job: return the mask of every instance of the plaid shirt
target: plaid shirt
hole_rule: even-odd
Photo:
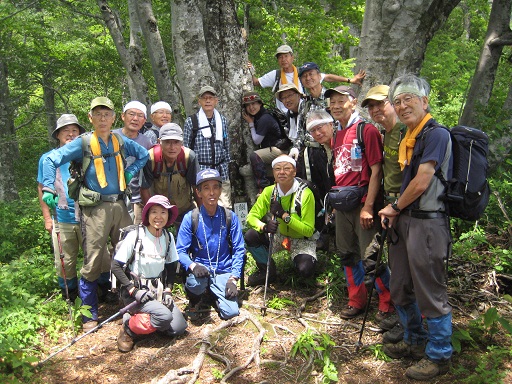
[[[312,136],[307,132],[306,127],[307,116],[309,112],[314,110],[325,109],[327,106],[327,102],[325,98],[325,93],[327,89],[322,86],[321,95],[317,98],[313,98],[308,94],[307,98],[301,102],[299,109],[300,118],[298,128],[298,137],[294,142],[292,146],[300,150],[304,145],[308,145],[310,143],[316,143]]]
[[[228,165],[231,160],[230,156],[229,145],[228,126],[226,118],[221,114],[223,137],[223,141],[215,141],[214,145],[215,151],[215,159],[212,159],[212,153],[210,139],[205,138],[199,130],[197,133],[193,149],[197,156],[199,162],[200,170],[210,168],[214,168],[218,170],[221,176],[224,181],[229,180],[229,174]],[[192,130],[193,126],[191,117],[189,116],[185,121],[183,133],[184,137],[183,145],[188,148],[191,148]],[[212,126],[215,127],[215,114],[211,122]],[[213,134],[215,137],[215,130]]]

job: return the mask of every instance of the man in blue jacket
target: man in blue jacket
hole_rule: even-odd
[[[115,119],[114,104],[106,97],[98,97],[92,100],[88,117],[94,128],[94,132],[83,135],[51,153],[43,162],[43,176],[42,181],[43,201],[53,210],[58,202],[58,196],[55,191],[56,169],[67,162],[74,161],[82,163],[88,157],[90,161],[85,173],[78,200],[81,211],[80,223],[82,228],[84,260],[79,283],[79,294],[84,305],[89,305],[92,317],[83,317],[83,330],[88,331],[98,325],[98,304],[97,291],[105,250],[109,237],[114,248],[119,240],[119,230],[132,222],[123,198],[129,182],[145,164],[148,158],[147,150],[128,138],[123,142],[110,132]],[[136,160],[125,169],[123,156],[133,156]],[[89,140],[86,151],[81,148],[83,140]]]
[[[222,178],[217,170],[211,169],[204,169],[198,173],[196,179],[197,193],[202,202],[201,206],[196,210],[187,213],[182,222],[177,240],[177,250],[180,262],[187,274],[185,287],[189,300],[189,318],[193,320],[197,319],[197,309],[202,296],[210,293],[214,296],[215,304],[221,318],[226,320],[239,315],[237,283],[242,274],[244,253],[244,243],[242,229],[238,218],[235,213],[217,204],[222,190]],[[197,214],[197,226],[194,230],[193,219],[193,214]]]

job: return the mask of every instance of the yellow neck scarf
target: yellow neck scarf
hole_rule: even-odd
[[[402,141],[399,148],[399,163],[402,171],[406,165],[410,164],[412,157],[417,135],[420,133],[424,126],[433,116],[428,112],[418,125],[412,130],[408,129],[404,139]]]
[[[96,170],[96,174],[100,187],[105,188],[108,184],[106,178],[104,169],[103,158],[101,155],[101,149],[98,137],[96,132],[93,132],[90,143],[92,155],[94,159],[94,165]],[[119,142],[116,135],[111,134],[114,152],[117,152],[116,157],[115,155],[118,174],[120,192],[126,190],[126,184],[124,174],[124,167],[120,151],[120,147]]]
[[[293,78],[293,82],[299,89],[298,71],[296,67],[294,65],[293,67],[294,73]],[[283,69],[281,72],[281,84],[286,84],[288,83],[286,75],[286,74]]]

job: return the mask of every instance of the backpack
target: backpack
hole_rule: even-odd
[[[190,140],[189,149],[194,150],[195,146],[195,141],[199,130],[205,128],[205,127],[200,128],[197,114],[193,114],[189,116],[192,123],[192,130]],[[212,153],[211,156],[212,162],[199,162],[200,165],[205,165],[211,168],[216,169],[221,163],[216,164],[214,163],[215,159],[215,133],[212,129],[212,134],[210,138],[210,144]],[[210,129],[212,127],[210,123]]]
[[[69,167],[70,177],[68,180],[68,194],[71,199],[78,201],[80,189],[85,183],[85,174],[92,160],[97,157],[93,156],[90,144],[92,132],[87,132],[79,136],[82,138],[82,162],[76,161],[71,161]],[[120,148],[119,150],[120,151],[98,156],[105,158],[116,156],[120,152],[124,164],[126,164],[125,159],[124,140],[120,134],[113,132],[112,133],[118,140]]]
[[[153,158],[149,159],[154,163],[152,168],[153,170],[153,177],[156,179],[160,177],[164,168],[162,150],[160,144],[156,144],[152,147],[153,151]],[[189,152],[182,148],[176,159],[176,165],[177,169],[175,172],[180,174],[182,177],[186,177],[188,157]]]
[[[232,216],[232,211],[222,206],[220,207],[224,209],[226,220],[226,222],[227,234],[229,246],[230,252],[232,248],[231,228]],[[199,221],[199,208],[194,208],[192,211],[191,215],[192,223],[192,234],[197,240],[197,235],[196,235],[198,227]]]
[[[423,140],[429,131],[437,127],[447,129],[450,133],[452,143],[453,173],[451,180],[446,180],[438,167],[435,174],[446,188],[441,199],[445,202],[448,216],[470,221],[478,220],[482,215],[489,201],[490,193],[490,188],[487,180],[488,166],[487,156],[488,152],[488,135],[479,129],[463,126],[456,126],[450,129],[439,125],[435,126],[424,133]]]
[[[288,136],[289,127],[288,124],[288,119],[286,115],[279,109],[275,107],[264,105],[265,109],[277,122],[279,126],[280,134],[280,139],[273,145],[281,150],[285,151],[289,149],[292,145],[292,143]]]
[[[273,87],[272,88],[272,94],[275,94],[279,88],[279,86],[281,75],[281,69],[277,69],[276,71],[276,75]]]

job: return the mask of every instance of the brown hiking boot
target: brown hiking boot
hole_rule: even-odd
[[[385,312],[379,310],[375,315],[375,321],[378,323],[380,323],[386,319],[394,317],[395,313],[395,311]]]
[[[340,316],[341,318],[346,319],[351,319],[363,313],[365,309],[361,309],[357,308],[347,305],[347,307],[342,310],[341,309]]]
[[[403,340],[395,344],[384,344],[382,349],[386,355],[394,359],[398,359],[406,357],[410,357],[416,360],[421,360],[424,356],[425,344],[413,345],[408,344]]]
[[[395,310],[391,315],[380,321],[379,322],[378,326],[382,329],[386,331],[393,329],[397,324],[401,324],[400,323],[399,317]]]
[[[435,362],[426,358],[424,358],[416,364],[410,367],[406,371],[406,376],[412,379],[419,380],[430,380],[437,376],[442,375],[446,373],[450,370],[451,365],[451,361],[449,360],[442,362]]]
[[[124,324],[123,324],[118,335],[117,342],[118,347],[119,351],[124,352],[128,352],[132,350],[134,345],[134,341],[133,341],[132,337],[130,337],[126,331],[125,326]]]
[[[391,330],[384,332],[383,337],[383,343],[386,344],[395,344],[403,340],[404,336],[404,330],[400,323],[397,323]]]
[[[98,326],[98,321],[94,320],[91,320],[84,323],[83,322],[82,328],[84,333],[89,331]]]

